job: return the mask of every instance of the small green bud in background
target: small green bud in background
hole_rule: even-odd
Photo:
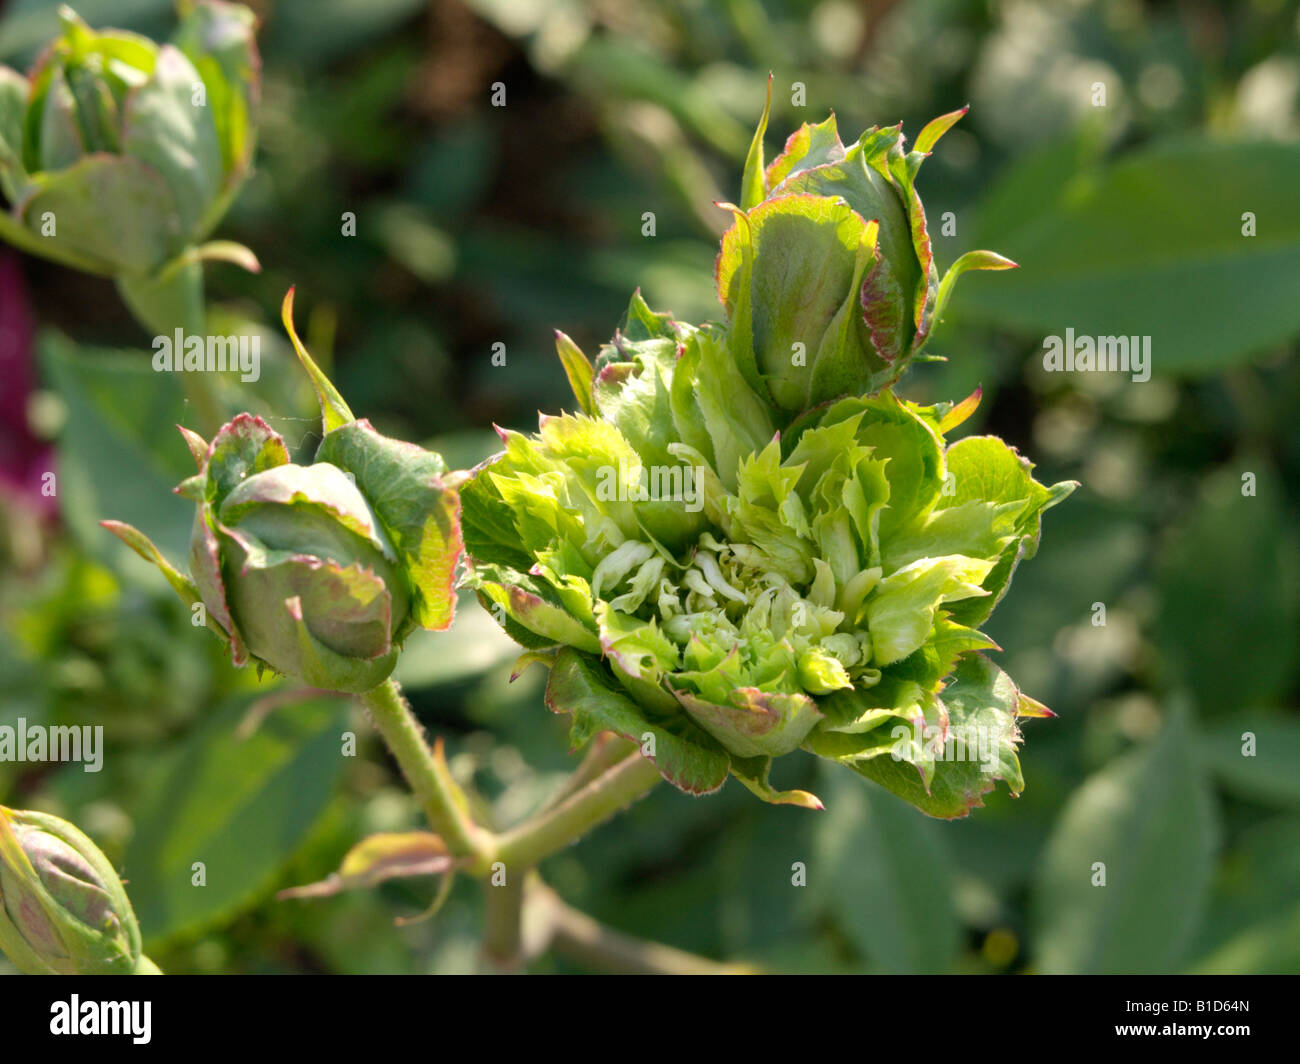
[[[226,242],[199,245],[221,220],[250,169],[255,142],[255,112],[261,87],[254,13],[240,5],[205,0],[181,5],[182,18],[172,43],[161,44],[122,30],[94,30],[66,5],[59,9],[62,32],[44,51],[27,78],[0,65],[0,191],[8,210],[0,216],[0,236],[25,250],[90,272],[115,276],[126,300],[139,319],[160,329],[201,327],[202,302],[198,263],[203,259],[226,259],[256,270],[256,259],[246,248]]]
[[[186,603],[203,603],[209,625],[228,641],[236,666],[255,661],[323,689],[362,693],[382,683],[394,669],[401,645],[413,628],[446,629],[454,607],[453,578],[461,547],[458,497],[444,479],[447,469],[439,455],[380,435],[364,420],[357,420],[293,333],[291,290],[284,303],[284,323],[319,396],[325,432],[313,465],[292,463],[284,440],[259,418],[243,413],[221,428],[210,443],[182,428],[199,470],[176,490],[197,504],[188,577],[173,568],[140,531],[114,521],[104,525],[161,570]]]
[[[1007,269],[1016,264],[989,251],[971,252],[957,260],[939,283],[922,203],[913,185],[920,166],[940,137],[965,113],[965,109],[936,118],[922,130],[912,151],[905,152],[901,126],[869,129],[848,147],[841,142],[833,115],[820,124],[805,124],[790,137],[780,155],[765,168],[763,146],[769,111],[765,109],[747,159],[739,208],[729,204],[736,221],[724,237],[716,268],[717,292],[727,311],[729,344],[747,380],[789,418],[840,396],[872,394],[894,382],[926,343],[957,276],[969,269]]]
[[[19,970],[29,974],[133,974],[141,962],[141,938],[137,920],[120,879],[107,858],[85,834],[63,819],[38,812],[11,810],[0,805],[0,949]]]

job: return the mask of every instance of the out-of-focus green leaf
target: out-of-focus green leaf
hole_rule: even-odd
[[[953,909],[950,861],[938,828],[902,801],[843,772],[831,770],[825,798],[826,812],[818,817],[814,831],[814,858],[808,869],[810,888],[818,891],[855,945],[877,966],[892,973],[946,972],[958,945],[958,923]]]
[[[156,775],[142,787],[135,806],[135,829],[124,862],[132,900],[147,942],[158,942],[222,922],[251,904],[274,885],[277,873],[291,858],[329,802],[346,762],[339,753],[345,703],[337,698],[315,697],[276,707],[253,734],[241,739],[236,728],[248,707],[247,698],[225,705],[158,766]],[[196,885],[196,862],[202,862],[205,885]]]
[[[1275,805],[1300,807],[1300,718],[1254,713],[1242,713],[1222,722],[1201,739],[1201,750],[1210,769],[1229,790],[1242,797]]]
[[[104,560],[114,544],[97,522],[109,516],[142,529],[173,562],[186,557],[193,518],[191,506],[171,493],[174,485],[193,473],[193,463],[174,427],[185,419],[183,399],[175,375],[153,372],[148,360],[137,354],[82,350],[54,333],[44,333],[41,342],[43,360],[54,386],[67,406],[68,414],[60,442],[57,495],[63,520],[88,552]]]
[[[977,241],[1009,256],[1023,267],[992,284],[966,287],[954,299],[953,307],[978,318],[1033,331],[1100,336],[1151,336],[1154,373],[1206,373],[1234,365],[1300,333],[1300,303],[1294,297],[1300,270],[1300,201],[1291,193],[1300,177],[1300,145],[1276,143],[1237,144],[1184,138],[1129,155],[1105,170],[1084,172],[1065,185],[1047,211],[1022,209],[1013,218],[1001,213],[994,227],[979,226]],[[1246,211],[1253,215],[1256,236],[1243,235]],[[1017,181],[1015,170],[1003,181]]]
[[[1175,711],[1156,740],[1122,756],[1085,782],[1069,801],[1049,841],[1030,902],[1038,970],[1050,973],[1157,973],[1173,971],[1186,949],[1202,915],[1217,836],[1217,818],[1212,797],[1201,772],[1185,712]]]
[[[1244,459],[1209,476],[1185,526],[1179,530],[1157,561],[1157,586],[1160,604],[1153,631],[1169,677],[1185,684],[1204,712],[1218,714],[1277,702],[1294,674],[1297,660],[1297,640],[1283,636],[1300,626],[1300,576],[1295,536],[1284,521],[1277,472],[1262,460]],[[1253,473],[1255,495],[1243,495],[1243,475]]]
[[[1256,826],[1246,833],[1238,847],[1226,855],[1217,876],[1216,890],[1206,919],[1202,941],[1205,948],[1196,950],[1197,961],[1189,968],[1194,973],[1248,973],[1293,974],[1300,972],[1300,818],[1285,815]]]

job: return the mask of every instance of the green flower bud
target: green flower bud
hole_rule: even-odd
[[[204,0],[187,4],[173,43],[160,44],[124,30],[94,31],[68,7],[59,8],[63,32],[46,49],[27,78],[0,66],[0,190],[11,211],[0,232],[24,248],[94,272],[143,279],[203,240],[222,217],[250,168],[255,136],[253,116],[260,89],[260,62],[254,38],[255,20],[251,11],[239,5]],[[245,250],[220,245],[194,252],[199,256],[252,258]]]
[[[258,417],[243,413],[221,428],[210,443],[182,429],[199,469],[176,490],[198,504],[189,554],[191,578],[175,570],[140,532],[117,522],[104,524],[161,570],[187,603],[202,603],[210,624],[227,640],[236,666],[255,661],[320,688],[364,693],[389,677],[405,637],[416,627],[443,629],[450,624],[454,603],[453,576],[460,552],[459,505],[455,492],[444,483],[445,465],[437,454],[379,435],[366,420],[356,420],[292,331],[292,290],[285,301],[283,321],[317,391],[326,430],[312,465],[292,463],[283,439]]]
[[[964,109],[935,119],[923,129],[913,150],[905,152],[901,126],[869,129],[848,148],[840,141],[834,116],[819,124],[805,124],[789,138],[781,155],[764,168],[763,139],[769,113],[765,109],[747,161],[740,207],[727,205],[736,221],[724,237],[716,268],[718,294],[727,311],[729,344],[746,378],[788,419],[836,397],[874,393],[894,382],[925,345],[957,276],[971,268],[1002,269],[1016,265],[988,251],[963,255],[939,284],[923,207],[913,184],[920,166],[940,137],[965,113]]]
[[[29,974],[132,974],[141,957],[141,939],[137,921],[120,879],[105,856],[85,834],[63,819],[36,812],[10,810],[0,805],[0,948],[20,970]]]
[[[801,748],[851,766],[935,816],[963,816],[997,778],[1020,790],[1016,719],[1041,710],[978,651],[995,645],[979,631],[1021,557],[1033,551],[1042,512],[1069,493],[1073,484],[1044,487],[1031,477],[1029,464],[998,440],[980,436],[947,446],[943,435],[972,412],[978,395],[958,406],[921,407],[885,393],[834,402],[775,434],[768,405],[742,375],[719,328],[695,328],[651,312],[637,295],[619,332],[591,367],[565,337],[558,344],[582,413],[544,418],[535,436],[504,431],[505,452],[479,468],[462,490],[470,584],[516,640],[553,664],[547,703],[574,715],[574,745],[600,730],[614,730],[641,744],[655,736],[659,770],[680,788],[698,793],[718,788],[730,772],[767,801],[816,805],[804,791],[775,791],[767,781],[771,761]],[[958,736],[982,758],[944,758],[944,743]]]

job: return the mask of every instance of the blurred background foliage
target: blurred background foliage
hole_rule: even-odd
[[[389,434],[424,442],[465,468],[494,450],[491,422],[526,429],[567,399],[550,336],[559,326],[589,351],[609,336],[633,288],[687,321],[718,316],[711,266],[751,133],[771,70],[776,84],[769,154],[796,124],[835,110],[844,133],[901,120],[914,135],[930,116],[972,103],[920,176],[941,269],[970,247],[996,248],[1023,268],[964,281],[931,348],[949,360],[915,369],[900,391],[923,401],[985,395],[972,431],[996,432],[1040,463],[1040,480],[1079,479],[1083,489],[1049,517],[1039,558],[1024,567],[991,626],[1003,666],[1060,718],[1027,723],[1024,797],[995,794],[965,822],[933,822],[845,772],[792,757],[780,785],[810,786],[827,800],[825,814],[761,805],[738,786],[700,801],[663,789],[545,865],[562,896],[613,926],[713,956],[794,971],[1300,971],[1300,717],[1298,707],[1300,408],[1300,10],[1294,0],[1009,2],[941,0],[258,0],[266,81],[258,168],[220,232],[255,249],[265,270],[207,269],[218,332],[262,331],[263,379],[228,387],[227,406],[263,412],[303,452],[315,442],[312,397],[283,340],[276,311],[287,286],[297,284],[300,328],[355,410]],[[322,878],[363,834],[417,826],[419,815],[355,706],[233,672],[155,574],[96,525],[105,516],[138,524],[174,558],[184,554],[191,509],[169,493],[190,461],[172,426],[188,418],[176,381],[149,370],[147,344],[106,282],[0,249],[0,722],[104,724],[105,768],[0,763],[0,802],[62,813],[96,838],[124,871],[151,953],[167,971],[423,972],[473,969],[481,896],[464,881],[435,920],[393,926],[427,906],[436,884],[417,878],[315,902],[275,900],[276,890]],[[508,684],[512,647],[472,601],[447,635],[413,640],[398,672],[425,723],[448,738],[454,766],[503,825],[535,808],[571,768],[564,725],[543,707],[540,669]],[[1152,336],[1152,379],[1043,372],[1043,336],[1080,333]],[[0,17],[0,60],[24,66],[55,29],[54,2],[11,0]],[[166,35],[173,19],[168,0],[81,0],[87,21]],[[360,735],[358,757],[340,757],[340,732]],[[207,887],[189,885],[194,860],[206,862]],[[41,495],[41,473],[54,469],[58,495]],[[1093,862],[1106,862],[1107,886],[1092,886]],[[806,865],[807,887],[791,886],[794,862]]]

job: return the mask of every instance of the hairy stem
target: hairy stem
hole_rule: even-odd
[[[396,681],[390,678],[361,697],[374,723],[420,803],[431,826],[440,836],[454,856],[472,858],[471,871],[486,862],[491,851],[490,837],[473,824],[467,812],[467,801],[451,775],[440,749],[431,751],[425,740],[423,731],[402,694]]]
[[[646,794],[662,778],[653,763],[639,755],[625,758],[580,787],[559,803],[544,809],[534,817],[497,838],[495,859],[504,862],[508,870],[522,872],[571,843],[627,805]]]

